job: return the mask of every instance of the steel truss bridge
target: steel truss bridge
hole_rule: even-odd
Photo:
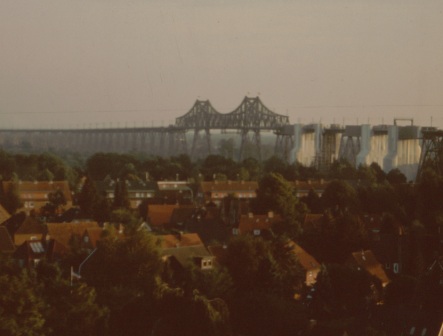
[[[251,143],[255,146],[257,157],[261,160],[261,132],[271,132],[276,134],[275,154],[287,157],[293,142],[291,129],[289,127],[289,117],[275,113],[266,107],[261,101],[259,97],[245,97],[239,106],[233,111],[229,113],[219,113],[208,100],[197,100],[190,110],[182,116],[177,118],[175,124],[167,127],[100,128],[78,129],[8,129],[0,130],[0,146],[16,148],[21,146],[33,150],[42,151],[47,150],[85,152],[138,152],[162,156],[172,156],[182,154],[189,154],[192,158],[211,154],[214,146],[211,142],[211,132],[217,130],[223,133],[235,132],[240,135],[240,149],[237,159],[241,161],[244,157],[246,144]],[[193,132],[192,143],[189,147],[186,140],[188,132]]]

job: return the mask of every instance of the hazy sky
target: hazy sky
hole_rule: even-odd
[[[394,117],[413,117],[416,124],[429,125],[432,117],[434,125],[443,126],[443,0],[229,0],[224,1],[208,0],[0,0],[0,127],[77,127],[87,125],[168,125],[191,108],[196,99],[209,99],[219,112],[229,112],[238,106],[245,96],[260,96],[265,105],[276,112],[290,116],[291,122],[356,123],[391,123]]]

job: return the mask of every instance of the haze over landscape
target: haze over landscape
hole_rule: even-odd
[[[415,125],[443,127],[443,2],[437,0],[373,1],[356,0],[274,1],[229,0],[225,1],[89,0],[41,0],[32,2],[20,0],[1,0],[0,5],[0,128],[21,128],[115,126],[166,126],[188,111],[197,99],[209,99],[220,113],[230,112],[240,104],[244,96],[260,96],[264,104],[275,112],[289,116],[291,122],[356,123],[392,123],[393,117],[414,118]]]

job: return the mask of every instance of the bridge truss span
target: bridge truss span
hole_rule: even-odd
[[[176,119],[176,126],[194,131],[194,135],[192,143],[191,156],[195,156],[196,152],[207,155],[212,153],[211,134],[211,130],[236,130],[241,136],[240,150],[238,160],[243,159],[245,145],[249,142],[256,146],[258,156],[261,160],[261,131],[271,131],[275,132],[284,126],[289,124],[289,117],[275,113],[265,106],[261,101],[259,97],[245,97],[239,106],[231,112],[223,114],[217,111],[208,100],[203,101],[197,100],[191,109],[184,115]]]

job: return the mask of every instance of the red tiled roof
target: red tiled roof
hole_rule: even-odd
[[[22,201],[47,201],[47,195],[52,192],[59,190],[61,190],[67,202],[72,202],[72,197],[68,182],[66,181],[37,181],[33,182],[27,181],[17,181],[18,190],[20,197]],[[15,182],[9,181],[3,181],[3,189],[5,193],[9,191],[12,186]]]
[[[272,215],[272,217],[269,215],[257,215],[250,214],[246,215],[241,215],[238,228],[240,235],[255,230],[259,230],[270,229],[274,223],[281,221],[282,217],[279,215]]]
[[[293,252],[296,256],[298,261],[301,266],[306,272],[306,283],[308,286],[314,284],[316,280],[317,274],[320,272],[321,266],[315,258],[308,253],[300,246],[294,242],[291,241],[290,244]]]
[[[164,235],[158,236],[160,240],[160,245],[162,249],[173,248],[177,247],[194,246],[203,245],[203,243],[200,238],[198,234],[194,233],[183,233],[185,234],[171,235]]]
[[[90,222],[83,222],[61,223],[48,223],[47,225],[49,238],[54,239],[66,247],[70,248],[70,241],[73,235],[80,237],[82,237],[85,231],[89,229],[99,228],[97,222],[92,221]]]
[[[0,224],[4,222],[10,218],[11,216],[6,210],[5,208],[4,210],[4,207],[0,205]]]
[[[148,215],[150,222],[151,226],[160,226],[169,223],[174,209],[179,208],[179,205],[173,204],[174,205],[164,204],[149,204],[148,207]]]
[[[89,243],[95,248],[97,245],[97,240],[98,242],[101,238],[103,233],[103,229],[99,227],[90,227],[92,228],[87,228],[84,234],[86,237],[86,234],[89,238]]]
[[[390,280],[386,274],[380,262],[376,258],[371,250],[363,250],[365,251],[353,252],[351,255],[351,261],[352,261],[372,275],[376,276],[380,280],[384,286],[390,282]]]

